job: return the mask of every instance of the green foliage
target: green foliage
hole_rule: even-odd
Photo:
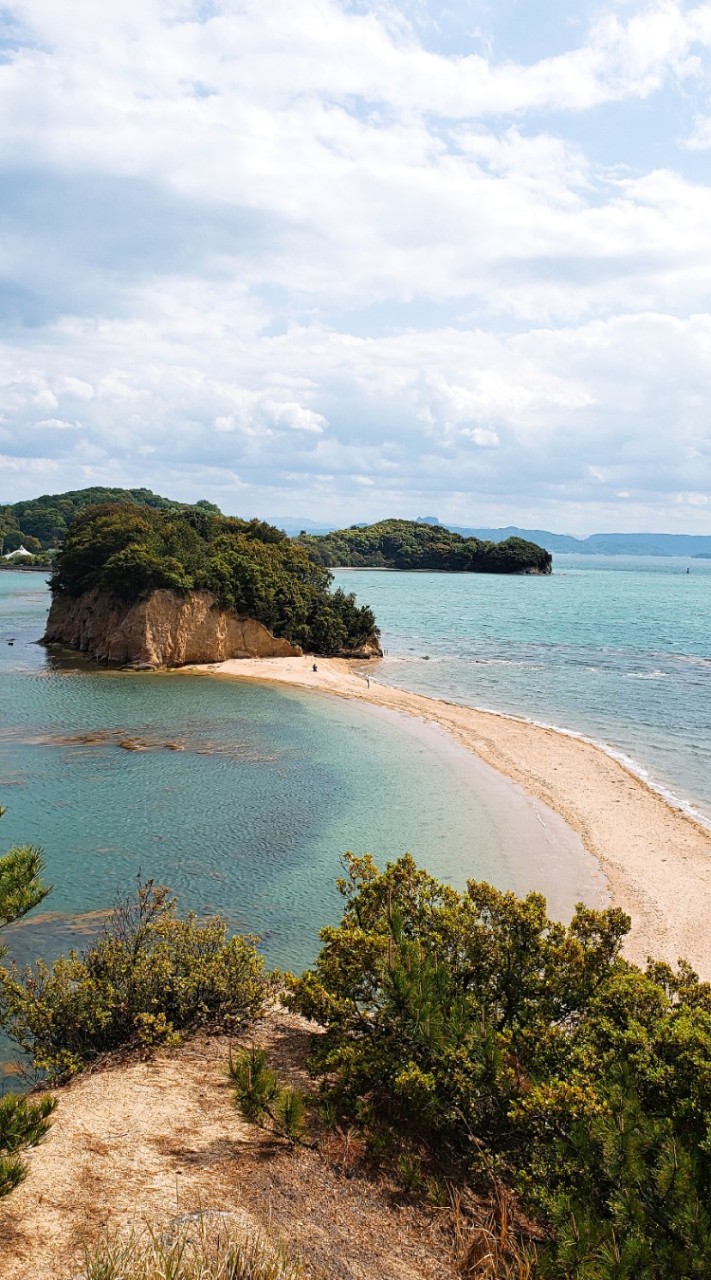
[[[262,976],[263,963],[251,938],[228,936],[224,922],[216,918],[200,923],[193,914],[181,920],[167,890],[148,882],[139,886],[136,897],[117,905],[101,937],[81,954],[73,951],[48,966],[40,960],[20,974],[15,967],[0,974],[0,1010],[9,1035],[51,1079],[66,1079],[92,1059],[123,1046],[175,1043],[180,1033],[204,1026],[234,1027],[260,1011],[272,984]]]
[[[41,903],[50,891],[50,887],[43,884],[41,877],[43,868],[42,851],[30,846],[17,846],[0,858],[0,928],[8,925],[21,918]],[[0,961],[5,953],[5,949],[0,944]],[[6,810],[0,806],[0,818]]]
[[[16,1187],[26,1176],[26,1167],[17,1153],[37,1145],[49,1128],[49,1118],[56,1106],[56,1101],[47,1095],[34,1102],[10,1093],[0,1099],[0,1197],[4,1196]]]
[[[182,594],[200,588],[212,591],[221,605],[245,617],[256,618],[275,634],[316,653],[350,652],[363,646],[375,633],[375,619],[370,609],[357,606],[353,595],[330,591],[331,574],[310,560],[305,550],[276,529],[259,521],[244,521],[215,514],[207,503],[194,508],[167,511],[127,503],[92,507],[75,517],[56,560],[51,590],[75,597],[96,587],[130,603],[162,587]]]
[[[688,1280],[707,1274],[711,1248],[711,988],[682,963],[677,971],[658,963],[641,972],[619,954],[629,921],[620,910],[594,911],[579,905],[569,927],[547,919],[544,900],[535,893],[522,899],[472,881],[463,894],[435,881],[406,856],[380,873],[371,858],[348,855],[341,890],[346,901],[341,925],[322,930],[322,949],[314,969],[290,981],[290,1006],[326,1027],[314,1044],[313,1065],[335,1122],[360,1124],[371,1137],[371,1149],[394,1153],[400,1175],[412,1179],[421,1160],[423,1171],[481,1193],[505,1184],[516,1188],[526,1210],[537,1217],[550,1241],[538,1248],[538,1274],[548,1280]]]
[[[551,554],[533,543],[514,536],[498,544],[482,541],[473,537],[466,538],[441,527],[411,521],[390,519],[367,526],[336,531],[325,535],[300,535],[299,540],[307,549],[312,559],[325,566],[384,567],[406,570],[444,570],[452,572],[510,573],[551,573]]]
[[[21,1152],[39,1143],[49,1127],[48,1119],[56,1105],[52,1098],[43,1097],[33,1103],[10,1092],[0,1099],[0,1197],[9,1193],[26,1176],[26,1168],[19,1156]],[[40,850],[21,845],[0,858],[0,928],[20,919],[40,903],[46,896],[50,889],[41,882],[42,860]],[[0,945],[0,961],[7,950]],[[6,811],[0,806],[0,818]]]
[[[230,1059],[229,1074],[235,1086],[235,1094],[238,1105],[245,1118],[251,1122],[260,1122],[277,1096],[279,1089],[276,1073],[268,1066],[266,1050],[253,1045],[250,1050],[245,1051]]]
[[[146,489],[122,489],[97,486],[56,495],[47,495],[0,508],[0,540],[4,538],[6,552],[13,550],[22,543],[30,550],[46,549],[60,544],[75,516],[88,507],[110,503],[166,510],[184,510],[186,505],[157,495]],[[219,515],[219,508],[202,500],[196,506]]]
[[[242,1114],[252,1123],[263,1124],[268,1120],[274,1131],[294,1143],[301,1140],[305,1125],[305,1104],[303,1096],[298,1091],[281,1087],[276,1074],[269,1066],[265,1049],[253,1045],[250,1049],[232,1057],[229,1066],[229,1074],[235,1086],[235,1100]]]

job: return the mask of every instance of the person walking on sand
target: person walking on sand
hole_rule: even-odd
[[[317,672],[317,665],[314,661],[312,668],[313,672]]]
[[[370,687],[370,680],[368,676],[366,676],[366,681],[368,690]]]

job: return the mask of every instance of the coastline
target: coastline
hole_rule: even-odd
[[[629,959],[643,965],[649,955],[673,964],[682,956],[706,979],[711,979],[711,931],[707,928],[711,899],[711,831],[661,795],[602,747],[570,734],[521,719],[408,692],[377,680],[378,662],[352,663],[347,660],[316,658],[305,658],[235,659],[215,664],[196,665],[182,670],[247,680],[281,683],[349,699],[361,700],[439,725],[459,743],[560,815],[597,861],[608,882],[612,902],[630,914],[633,924],[624,949]]]

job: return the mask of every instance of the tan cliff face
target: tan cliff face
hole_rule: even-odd
[[[44,644],[57,643],[89,653],[99,661],[143,667],[171,667],[189,664],[218,662],[231,658],[299,656],[301,650],[286,640],[274,637],[260,622],[250,618],[241,618],[219,606],[214,595],[207,591],[196,591],[184,598],[169,590],[157,590],[144,600],[128,605],[95,588],[75,599],[62,594],[54,597],[49,613]]]

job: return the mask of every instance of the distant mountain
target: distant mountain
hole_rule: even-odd
[[[303,518],[295,517],[264,516],[260,518],[291,536],[295,536],[302,532],[313,534],[324,534],[335,530],[337,526],[333,523],[315,522]]]
[[[498,529],[484,528],[467,528],[451,525],[448,528],[465,536],[472,536],[496,543],[506,540],[511,537],[520,537],[534,542],[550,551],[563,552],[573,552],[586,553],[586,540],[580,540],[570,535],[558,534],[543,530],[524,529],[513,526]]]

